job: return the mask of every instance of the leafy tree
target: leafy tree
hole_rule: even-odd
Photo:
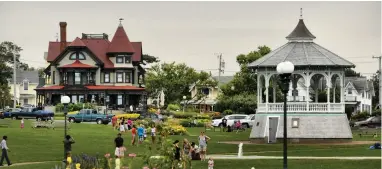
[[[373,75],[372,80],[373,83],[375,96],[372,99],[372,105],[373,109],[376,108],[377,105],[379,105],[379,81],[380,77],[379,75],[379,71],[377,71],[376,74]]]
[[[13,59],[14,56],[16,56],[17,68],[23,70],[28,70],[29,67],[27,63],[24,63],[20,61],[20,55],[17,53],[20,53],[22,50],[23,49],[12,42],[7,41],[3,41],[5,42],[0,43],[0,62],[4,62],[9,64],[13,64],[14,60]]]
[[[345,71],[345,77],[361,77],[361,74],[358,72],[357,72],[350,68],[346,68]]]
[[[146,89],[149,93],[151,97],[157,97],[162,90],[165,96],[165,105],[168,105],[170,103],[178,103],[183,100],[183,96],[190,97],[190,86],[194,84],[196,86],[214,86],[209,74],[205,72],[198,73],[192,68],[184,64],[177,64],[174,62],[171,63],[155,64],[147,71],[145,81]]]
[[[239,94],[232,96],[228,96],[220,95],[218,100],[219,100],[215,106],[216,106],[216,110],[220,112],[224,112],[226,110],[233,110],[234,113],[241,113],[243,112],[247,114],[253,114],[256,112],[257,102],[257,98],[256,94],[252,94],[242,93],[243,94]]]
[[[227,109],[229,109],[235,112],[239,112],[254,113],[257,106],[256,94],[257,92],[257,76],[252,71],[252,70],[247,67],[248,64],[255,61],[265,55],[271,52],[270,48],[266,46],[259,46],[257,49],[247,54],[241,54],[237,56],[236,60],[240,67],[240,72],[235,73],[233,80],[226,84],[221,86],[222,96],[219,96],[217,106],[217,110],[221,112]],[[271,94],[268,96],[272,97],[273,95]],[[279,88],[277,92],[280,93]],[[277,96],[282,96],[279,94],[277,94]]]
[[[257,76],[246,66],[250,63],[255,61],[265,55],[269,53],[271,50],[269,47],[265,46],[259,46],[257,52],[256,50],[251,52],[246,55],[242,54],[238,55],[236,60],[237,62],[240,66],[240,72],[237,72],[234,76],[233,80],[228,83],[225,85],[221,86],[222,93],[227,96],[231,96],[236,94],[245,93],[254,93],[254,95],[257,91]],[[232,90],[232,87],[234,87],[234,90]]]
[[[4,107],[9,105],[10,101],[11,101],[10,88],[7,83],[3,84],[0,84],[0,108],[4,108]]]
[[[158,58],[159,57],[155,57],[148,54],[143,54],[142,57],[143,62],[144,60],[144,64],[156,63],[160,61]]]

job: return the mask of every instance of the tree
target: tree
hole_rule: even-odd
[[[194,84],[199,87],[208,85],[212,86],[215,84],[211,82],[210,74],[204,72],[198,73],[192,68],[184,64],[177,64],[174,62],[171,63],[155,64],[147,71],[145,81],[146,89],[149,93],[151,97],[158,97],[159,93],[163,90],[165,97],[165,105],[168,105],[170,103],[178,103],[183,100],[183,96],[190,96],[190,86]],[[198,97],[200,96],[198,93]]]
[[[3,84],[0,84],[0,108],[2,108],[2,109],[9,105],[11,98],[10,92],[10,88],[7,83]]]
[[[346,68],[345,71],[345,77],[361,77],[361,74],[358,72],[357,72],[350,68]]]
[[[373,83],[375,96],[373,97],[372,98],[372,105],[373,109],[377,107],[376,106],[380,105],[379,104],[379,82],[380,78],[379,71],[377,71],[376,74],[373,75],[372,80]]]
[[[160,61],[158,58],[159,57],[155,57],[148,54],[143,54],[142,57],[143,62],[144,60],[144,64],[156,63]]]
[[[252,70],[247,67],[248,64],[253,62],[272,51],[268,46],[259,46],[257,49],[247,54],[241,54],[237,56],[236,60],[240,67],[240,72],[235,73],[233,80],[226,84],[221,86],[222,95],[218,97],[217,110],[222,112],[227,109],[234,110],[232,111],[239,112],[254,113],[256,109],[257,105],[256,95],[257,93],[257,77],[252,71]],[[282,92],[277,91],[277,94]],[[279,94],[276,95],[281,97],[281,95]]]

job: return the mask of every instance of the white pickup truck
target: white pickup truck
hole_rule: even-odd
[[[249,128],[253,126],[254,121],[255,117],[254,114],[249,115],[239,114],[234,114],[225,116],[221,119],[216,119],[212,120],[212,126],[217,127],[221,127],[222,123],[222,121],[224,118],[227,119],[227,125],[229,126],[233,126],[236,121],[240,120],[241,123],[243,127]]]

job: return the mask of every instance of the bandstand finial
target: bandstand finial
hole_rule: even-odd
[[[304,9],[300,8],[300,19],[303,19],[303,10]]]

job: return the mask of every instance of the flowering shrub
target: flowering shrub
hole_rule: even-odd
[[[117,114],[119,115],[114,115],[118,118],[123,118],[128,119],[128,118],[132,119],[136,119],[141,115],[139,114]]]
[[[149,108],[148,111],[150,113],[156,113],[157,111],[157,109],[153,108]]]
[[[76,114],[80,111],[72,111],[67,113],[70,115],[71,114]]]
[[[180,125],[184,127],[192,127],[190,126],[199,127],[204,127],[206,123],[209,123],[210,125],[211,121],[212,120],[206,119],[198,119],[196,120],[196,124],[193,124],[194,121],[189,119],[181,119],[180,121]]]

